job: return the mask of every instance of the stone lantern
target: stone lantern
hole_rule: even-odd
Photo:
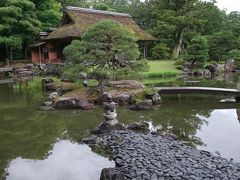
[[[106,96],[107,101],[103,103],[104,111],[105,111],[103,115],[107,123],[111,124],[112,125],[116,124],[117,122],[118,124],[117,118],[116,120],[117,116],[116,109],[118,106],[118,104],[114,102],[113,103],[112,96],[110,93],[107,93]]]

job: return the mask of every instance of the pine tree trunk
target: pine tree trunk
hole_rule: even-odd
[[[184,28],[180,28],[182,29],[176,30],[175,39],[175,43],[174,47],[172,51],[172,59],[175,59],[179,57],[179,55],[181,48],[182,44],[182,40],[183,36]]]

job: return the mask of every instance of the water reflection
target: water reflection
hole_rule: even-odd
[[[240,145],[238,141],[238,139],[240,136],[240,125],[239,123],[237,114],[235,109],[224,109],[222,110],[214,110],[211,114],[211,115],[207,120],[206,118],[202,116],[201,119],[204,119],[208,121],[208,124],[203,124],[200,129],[197,130],[196,136],[198,136],[204,142],[205,146],[198,146],[198,148],[207,150],[212,152],[219,151],[222,156],[228,158],[228,159],[233,158],[235,161],[240,162]]]
[[[73,161],[68,163],[64,163],[65,160],[59,155],[59,160],[52,161],[56,155],[55,150],[59,145],[58,143],[52,147],[56,139],[66,139],[75,142],[79,142],[84,136],[88,135],[89,131],[103,120],[101,107],[97,107],[94,111],[66,110],[43,112],[38,109],[42,102],[45,98],[41,92],[37,93],[31,93],[14,90],[13,86],[9,84],[0,84],[0,179],[5,179],[5,169],[10,173],[8,178],[13,178],[17,175],[24,175],[25,169],[29,172],[35,172],[38,167],[45,175],[48,169],[54,169],[53,165],[59,168],[65,173],[69,172],[74,173],[78,176],[80,175],[73,170],[67,169],[74,164],[80,169],[79,161]],[[240,162],[239,155],[240,149],[238,140],[240,129],[240,108],[239,104],[229,101],[228,97],[224,97],[224,101],[220,102],[223,98],[218,96],[198,96],[180,96],[163,97],[164,102],[161,106],[157,107],[150,111],[129,111],[128,107],[122,107],[118,109],[119,120],[126,124],[140,120],[142,116],[147,121],[152,121],[154,126],[160,127],[164,130],[168,130],[177,135],[179,139],[189,142],[191,145],[211,151],[219,151],[223,157],[230,157],[235,159]],[[236,88],[236,83],[240,77],[234,76],[232,81],[228,78],[198,79],[192,79],[189,77],[184,80],[179,80],[169,83],[162,83],[158,86],[174,86],[189,85]],[[80,146],[74,143],[72,149]],[[48,154],[52,148],[54,149],[51,155]],[[9,161],[11,162],[9,168],[7,169]],[[20,172],[20,167],[24,167]],[[30,178],[35,180],[35,176]],[[70,156],[72,152],[68,151]],[[46,159],[41,161],[38,159]],[[62,141],[70,143],[69,141]]]
[[[178,87],[183,86],[194,86],[209,87],[236,88],[236,84],[238,81],[239,77],[239,73],[227,73],[217,76],[207,77],[209,78],[203,77],[185,76],[174,79],[163,78],[162,80],[161,80],[154,78],[148,80],[150,83],[147,85],[153,85],[156,87],[165,87],[163,86],[169,87],[174,86]]]
[[[108,167],[114,167],[115,165],[113,162],[92,152],[90,148],[86,145],[81,145],[76,143],[72,143],[67,140],[57,142],[54,146],[50,156],[46,159],[42,160],[23,159],[19,157],[11,161],[7,170],[8,175],[6,180],[67,180],[65,179],[74,180],[95,180],[100,178],[100,174],[102,169]]]
[[[190,101],[178,102],[171,101],[163,103],[160,107],[156,107],[152,110],[147,112],[134,112],[126,110],[120,110],[119,119],[124,121],[125,123],[129,123],[129,120],[138,120],[143,115],[145,121],[152,121],[154,128],[159,127],[163,130],[169,130],[178,136],[179,139],[188,142],[190,145],[213,152],[219,151],[223,157],[229,158],[233,158],[235,161],[240,162],[240,146],[239,142],[238,137],[240,137],[240,129],[239,118],[240,112],[239,105],[230,101],[222,103],[214,101],[209,100],[208,103],[200,102],[196,101],[194,102]]]

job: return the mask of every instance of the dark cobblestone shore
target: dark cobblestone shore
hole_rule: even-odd
[[[110,148],[117,166],[123,172],[125,179],[136,179],[140,180],[147,179],[153,180],[164,179],[236,179],[240,179],[240,163],[235,163],[205,151],[198,150],[195,148],[190,147],[178,141],[157,135],[138,133],[127,130],[121,131],[113,131],[110,133],[103,135],[103,143]]]

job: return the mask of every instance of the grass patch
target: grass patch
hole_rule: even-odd
[[[146,73],[148,77],[148,78],[152,78],[168,76],[175,76],[182,73],[182,71],[177,69],[176,68],[175,63],[174,65],[175,61],[148,61],[148,63],[150,67],[150,69],[148,73]]]
[[[163,83],[174,82],[179,78],[175,76],[169,76],[171,77],[167,77],[153,78],[148,78],[143,81],[144,84],[147,85],[156,84]]]
[[[27,91],[33,94],[36,92],[42,92],[43,88],[42,90],[42,81],[43,77],[37,76],[39,77],[33,77],[33,78],[21,83],[17,83],[13,85],[13,88],[15,92],[26,91]],[[55,81],[53,82],[59,83],[60,81],[61,80],[56,77],[49,77]]]
[[[40,77],[35,77],[32,79],[28,80],[25,82],[14,84],[13,87],[15,91],[21,91],[23,90],[36,92],[38,91],[42,91],[42,78]]]

